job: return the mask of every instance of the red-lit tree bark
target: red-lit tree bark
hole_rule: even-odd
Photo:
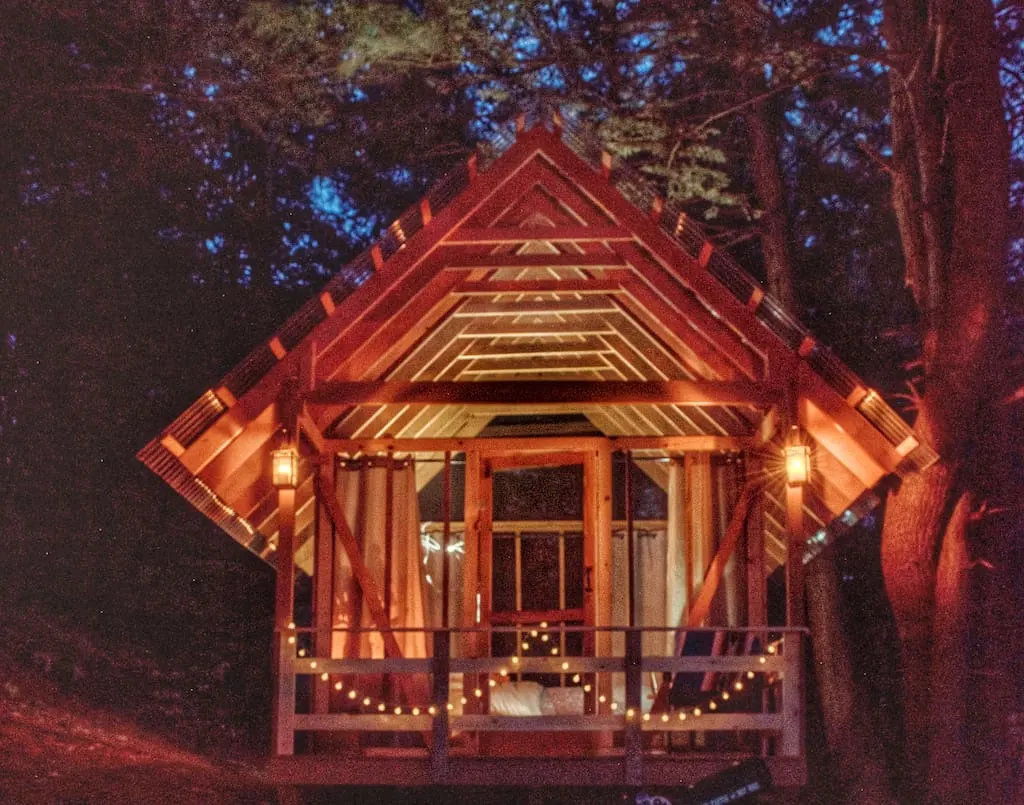
[[[916,428],[943,456],[937,465],[907,479],[889,502],[883,536],[883,572],[900,633],[908,759],[906,799],[916,802],[1004,801],[998,793],[1000,747],[992,743],[992,701],[972,708],[968,699],[980,680],[970,679],[966,649],[971,602],[967,587],[969,561],[986,548],[977,538],[981,502],[998,493],[1001,483],[998,449],[1005,277],[1009,145],[998,76],[999,55],[992,4],[986,0],[884,0],[885,28],[892,67],[890,78],[893,137],[892,190],[910,284],[921,314],[925,385]],[[985,684],[998,691],[1009,686],[990,679]]]

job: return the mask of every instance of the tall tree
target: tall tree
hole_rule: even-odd
[[[943,458],[927,471],[908,478],[889,502],[882,542],[884,576],[900,634],[910,772],[908,798],[924,802],[1002,801],[999,732],[986,718],[1000,718],[1005,709],[989,710],[993,702],[970,701],[980,678],[970,676],[967,640],[972,610],[969,569],[973,559],[999,560],[1004,549],[998,534],[984,533],[986,503],[1003,493],[1005,460],[1000,407],[1005,377],[1004,303],[1006,290],[1009,142],[999,80],[1000,52],[991,3],[986,0],[887,0],[883,3],[891,73],[893,203],[903,246],[907,276],[920,312],[925,388],[920,400],[916,431],[935,446]],[[1006,691],[1008,686],[996,682],[985,687]],[[998,611],[998,600],[986,604]]]

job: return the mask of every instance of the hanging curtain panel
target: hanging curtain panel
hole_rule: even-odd
[[[391,511],[391,552],[390,585],[386,584],[388,511],[388,468],[385,460],[368,460],[344,463],[337,473],[337,495],[348,523],[359,545],[362,560],[381,593],[390,586],[389,619],[391,628],[418,630],[409,632],[396,632],[395,637],[405,657],[427,657],[427,639],[422,629],[428,625],[425,610],[423,549],[421,543],[419,510],[415,482],[415,471],[410,462],[395,462],[390,499]],[[335,547],[334,608],[334,626],[336,630],[357,628],[365,630],[356,640],[343,632],[335,631],[332,649],[333,656],[376,658],[384,656],[383,641],[353,574],[351,563],[342,545],[338,542]]]

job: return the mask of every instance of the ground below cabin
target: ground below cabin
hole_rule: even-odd
[[[97,644],[94,638],[37,609],[6,608],[0,623],[0,802],[12,805],[116,805],[123,803],[179,803],[183,805],[270,805],[277,801],[273,790],[262,784],[255,772],[256,752],[246,755],[248,741],[244,735],[226,735],[223,725],[213,726],[204,737],[187,719],[195,716],[183,702],[198,685],[216,683],[216,671],[212,668],[209,683],[200,682],[203,673],[164,667],[152,660],[133,658],[130,651]],[[210,745],[204,752],[196,751],[197,742]]]

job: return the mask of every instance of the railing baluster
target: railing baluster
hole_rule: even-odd
[[[430,749],[431,774],[435,783],[442,784],[447,781],[449,773],[449,752],[450,738],[448,709],[450,673],[450,630],[436,631],[433,636],[433,657],[432,702],[436,710],[433,718],[432,731],[432,741]]]
[[[625,783],[630,786],[641,785],[643,780],[643,755],[641,730],[642,702],[642,630],[635,628],[628,628],[625,637],[625,702],[627,710],[624,739]],[[634,712],[632,719],[627,715],[630,711]]]
[[[295,746],[296,675],[293,662],[294,648],[288,641],[288,636],[281,630],[276,635],[277,648],[276,679],[277,689],[276,710],[274,714],[274,753],[280,756],[289,756],[294,754]]]

